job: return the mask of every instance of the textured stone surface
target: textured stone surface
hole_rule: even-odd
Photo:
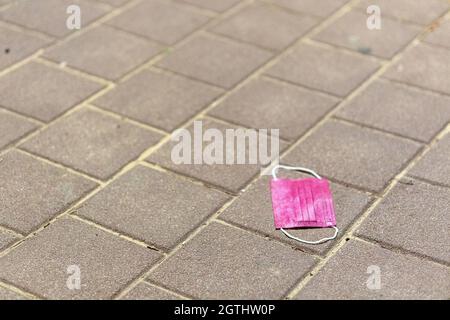
[[[170,45],[175,43],[207,22],[210,19],[206,16],[187,9],[183,6],[170,2],[158,0],[147,0],[140,3],[111,20],[110,23],[120,28]]]
[[[240,0],[180,0],[178,1],[190,4],[203,8],[219,12],[222,12],[230,8],[236,4],[240,2]]]
[[[159,53],[161,49],[159,45],[146,41],[139,37],[105,26],[101,26],[95,28],[53,48],[45,53],[46,57],[59,62],[65,62],[69,66],[112,80],[116,80]]]
[[[385,76],[391,79],[434,90],[449,94],[450,92],[450,50],[438,47],[433,47],[424,43],[413,48],[405,53],[404,57],[386,72]]]
[[[315,39],[335,45],[344,47],[367,54],[370,54],[384,58],[390,58],[396,54],[417,36],[422,29],[418,26],[407,24],[403,24],[385,17],[382,21],[382,28],[379,30],[371,30],[367,28],[367,14],[357,11],[350,11],[326,28],[315,37]]]
[[[152,280],[170,287],[175,287],[182,291],[195,297],[209,299],[219,298],[224,299],[270,299],[281,298],[313,264],[315,259],[310,256],[278,243],[269,241],[244,231],[216,223],[212,223],[174,255],[158,267],[149,277]]]
[[[125,5],[124,4],[126,3],[130,1],[131,0],[96,0],[110,5],[118,7],[117,6]]]
[[[0,251],[4,249],[18,239],[16,236],[11,233],[0,229]]]
[[[156,287],[144,282],[142,282],[125,295],[122,299],[125,300],[179,300],[179,297],[168,292],[162,289]]]
[[[378,63],[368,58],[356,56],[345,52],[333,49],[326,49],[316,46],[301,44],[293,52],[283,58],[268,71],[269,75],[305,86],[311,88],[331,93],[340,96],[345,96],[370,76],[378,67]]]
[[[450,274],[448,268],[414,257],[393,252],[375,245],[365,243],[355,240],[351,240],[346,244],[300,292],[296,299],[422,299],[447,299],[450,288],[449,278]],[[374,284],[372,278],[376,275],[377,267],[379,268],[381,284],[381,289],[372,289]]]
[[[113,90],[102,96],[93,103],[101,107],[162,129],[167,131],[171,131],[179,126],[192,117],[211,102],[222,93],[222,91],[203,83],[183,77],[159,72],[145,70],[121,84]]]
[[[38,63],[31,62],[1,78],[0,79],[0,96],[2,96],[0,104],[7,108],[43,121],[47,122],[58,116],[102,88],[103,86],[97,83],[87,79],[75,76],[67,72]]]
[[[364,236],[414,252],[450,263],[450,251],[448,250],[450,222],[444,215],[450,206],[450,189],[431,185],[416,180],[406,179],[400,182],[377,207],[364,222],[358,232]]]
[[[106,179],[119,170],[129,162],[135,159],[148,148],[157,143],[161,136],[154,132],[97,112],[87,109],[82,109],[57,122],[21,146],[32,152],[87,173],[102,179]]]
[[[72,218],[63,218],[48,227],[0,259],[0,278],[46,298],[55,299],[101,299],[110,298],[151,266],[161,256],[156,252],[120,238]],[[72,266],[78,266],[80,273],[80,289],[70,289],[67,285],[70,275],[74,276]]]
[[[86,202],[77,210],[77,214],[125,234],[165,249],[173,247],[201,222],[220,208],[228,197],[223,193],[194,184],[171,174],[161,172],[140,166],[125,174]]]
[[[414,22],[420,24],[427,25],[447,11],[450,7],[450,5],[444,1],[436,0],[416,0],[412,6],[409,0],[363,0],[357,5],[365,11],[369,5],[378,5],[381,10],[381,14],[384,15],[402,20]]]
[[[27,34],[22,33],[9,29],[0,26],[0,69],[3,69],[35,53],[39,49],[47,45],[50,41]]]
[[[448,19],[442,21],[440,25],[429,33],[425,39],[425,41],[432,44],[444,46],[450,49],[450,37],[448,36],[450,33],[450,18],[446,18]]]
[[[450,134],[447,134],[446,137],[441,140],[435,145],[433,149],[426,154],[413,168],[409,173],[409,174],[443,184],[450,186]]]
[[[423,90],[418,90],[414,88],[388,81],[377,81],[372,84],[357,97],[353,99],[338,112],[338,116],[354,121],[402,135],[424,141],[429,141],[447,124],[450,119],[450,98],[433,94]]]
[[[280,136],[285,139],[292,140],[303,134],[333,107],[337,104],[339,100],[334,98],[319,94],[288,84],[283,84],[273,81],[265,79],[259,79],[253,81],[236,92],[212,110],[210,114],[216,117],[236,123],[251,128],[280,129]]]
[[[0,13],[0,19],[7,20],[26,27],[32,29],[57,37],[62,37],[73,31],[66,26],[67,17],[68,19],[67,8],[71,5],[78,5],[82,14],[81,24],[81,28],[85,27],[93,21],[99,18],[107,12],[93,1],[79,0],[34,0],[32,1],[14,1],[13,5],[6,10]],[[45,13],[45,16],[38,14],[40,12]]]
[[[12,113],[0,109],[0,149],[1,149],[16,141],[25,135],[38,127],[38,125],[28,120]]]
[[[176,140],[167,143],[149,157],[147,161],[157,164],[170,169],[207,182],[214,185],[219,186],[233,192],[237,193],[257,175],[262,167],[259,156],[257,164],[248,164],[251,149],[259,153],[259,149],[258,145],[250,148],[250,143],[246,139],[245,150],[245,155],[246,159],[245,164],[237,164],[238,155],[243,156],[244,152],[237,149],[238,142],[236,138],[234,140],[234,148],[231,142],[226,143],[227,139],[226,134],[226,129],[237,129],[240,127],[229,125],[225,125],[216,121],[206,120],[201,121],[203,132],[209,129],[217,129],[223,135],[223,146],[222,150],[223,157],[217,157],[221,160],[220,164],[208,164],[208,159],[202,158],[202,164],[194,164],[194,157],[195,155],[193,142],[195,138],[194,129],[192,125],[187,128],[192,138],[190,164],[181,163],[177,165],[172,159],[172,151],[175,146],[181,144]],[[212,142],[203,142],[203,154],[209,154],[207,147]],[[234,162],[227,164],[226,159],[227,156],[231,158],[234,154]],[[282,140],[279,146],[280,152],[287,146]],[[265,153],[269,156],[272,155],[270,147],[270,137],[267,143],[269,152]],[[179,154],[175,148],[175,155]],[[196,138],[200,140],[201,136]],[[217,154],[221,155],[219,150]],[[264,166],[269,163],[263,163]],[[232,141],[232,139],[227,140]]]
[[[289,9],[299,12],[311,14],[320,17],[324,17],[328,16],[337,10],[348,2],[348,0],[323,0],[319,1],[315,0],[301,0],[303,1],[295,0],[271,0],[271,2]]]
[[[280,161],[292,165],[310,168],[323,175],[341,181],[372,190],[379,191],[386,185],[419,150],[420,144],[394,137],[372,130],[336,121],[329,121],[286,155]]]
[[[281,231],[275,230],[274,225],[271,197],[268,177],[263,177],[249,188],[222,213],[221,212],[220,218],[231,223],[247,228],[300,247],[306,247],[310,250],[322,253],[326,252],[336,242],[332,241],[319,245],[305,245],[290,239],[284,235]],[[362,211],[369,201],[369,196],[363,193],[335,184],[331,184],[337,222],[337,226],[340,230],[339,236],[343,235],[346,229]],[[311,241],[330,236],[333,234],[334,230],[328,229],[320,229],[316,228],[314,229],[288,230],[289,233],[297,237]],[[299,174],[286,175],[280,171],[280,175],[284,177],[297,178],[302,178]]]
[[[306,15],[300,16],[297,14],[292,14],[276,7],[258,3],[246,8],[212,28],[213,32],[224,35],[269,49],[274,50],[280,50],[286,47],[306,32],[317,23],[317,20]]]
[[[26,300],[26,298],[22,296],[17,293],[7,289],[0,286],[0,300]]]
[[[210,36],[203,35],[196,37],[158,63],[158,66],[219,86],[226,88],[231,88],[270,58],[271,54],[269,52],[249,45],[218,38],[213,38]]]
[[[46,222],[59,213],[61,213],[70,205],[96,186],[93,182],[72,174],[67,171],[48,164],[17,151],[11,151],[0,157],[0,224],[23,233],[29,233]]]

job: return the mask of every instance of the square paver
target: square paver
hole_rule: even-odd
[[[314,26],[318,21],[314,18],[304,15],[294,14],[278,8],[274,6],[258,3],[246,8],[212,28],[213,32],[224,35],[272,50],[281,50],[288,46]]]
[[[31,1],[16,1],[7,9],[0,13],[0,19],[12,22],[26,27],[35,30],[57,37],[62,37],[72,32],[66,25],[68,17],[67,8],[72,5],[77,5],[80,9],[82,18],[81,21],[81,29],[102,16],[107,13],[103,8],[92,1],[80,0],[33,0]]]
[[[118,171],[129,162],[132,161],[148,148],[157,143],[162,136],[154,132],[117,119],[111,116],[87,109],[78,111],[55,123],[39,134],[26,142],[23,146],[27,150],[86,173],[105,180]]]
[[[93,29],[55,47],[45,53],[46,57],[59,62],[66,62],[68,65],[89,73],[112,80],[115,80],[142,64],[160,52],[161,48],[159,45],[149,42],[143,39],[119,30],[105,26],[101,26]]]
[[[281,59],[276,65],[269,69],[268,74],[275,77],[308,87],[314,89],[324,91],[339,96],[346,96],[369,77],[373,73],[379,68],[379,63],[372,59],[345,52],[335,49],[325,49],[314,45],[306,45],[302,44],[289,54]]]
[[[149,277],[152,280],[195,297],[206,299],[274,299],[281,298],[313,265],[315,261],[313,257],[284,245],[271,241],[245,231],[217,223],[212,223],[193,239],[157,268]]]
[[[400,182],[370,215],[358,231],[361,235],[414,252],[446,262],[450,262],[450,251],[448,250],[450,222],[445,216],[450,204],[450,189],[432,185],[415,180],[408,179]]]
[[[218,12],[222,12],[225,11],[241,1],[242,0],[180,0],[178,1],[190,4],[203,8],[211,10]]]
[[[413,168],[409,173],[414,176],[430,180],[436,182],[444,184],[450,186],[450,134],[449,134],[437,143]]]
[[[151,285],[145,282],[141,282],[134,288],[123,297],[122,300],[180,300],[179,297],[169,292]]]
[[[283,84],[267,79],[261,78],[251,82],[233,94],[211,111],[210,114],[219,118],[251,128],[280,129],[280,136],[287,140],[294,140],[303,134],[333,107],[338,103],[338,99],[320,94],[287,84]]]
[[[234,193],[238,192],[248,184],[260,171],[264,166],[268,165],[270,161],[266,162],[258,156],[257,163],[250,164],[249,159],[252,151],[259,155],[259,142],[267,142],[268,151],[261,149],[261,152],[270,159],[272,155],[270,131],[267,132],[269,137],[263,135],[255,144],[249,142],[250,139],[246,139],[244,148],[238,149],[239,140],[234,136],[227,138],[226,131],[236,134],[236,129],[244,129],[241,133],[245,134],[245,128],[241,128],[236,126],[223,124],[215,121],[207,120],[202,120],[197,122],[198,131],[194,129],[194,124],[187,128],[186,137],[188,132],[191,138],[185,138],[185,134],[179,139],[174,139],[164,145],[150,156],[147,161],[160,165],[169,169],[223,188]],[[199,141],[207,130],[211,134],[211,138],[210,142],[205,141],[197,149],[194,145],[195,141]],[[173,159],[173,153],[177,156],[184,156],[185,151],[190,159],[186,159],[186,162],[177,163],[178,159]],[[213,150],[207,146],[212,145],[211,141],[214,140],[217,145],[220,143],[220,137],[222,137],[223,145],[221,149],[217,146],[217,150]],[[280,140],[279,147],[280,152],[286,147],[286,143]],[[238,157],[245,157],[245,164],[238,164]],[[200,156],[201,164],[195,163],[196,154]],[[234,161],[227,164],[227,156],[230,160],[233,156]],[[186,147],[183,151],[178,150],[181,146]],[[192,150],[187,150],[189,145]],[[180,136],[173,136],[177,138]]]
[[[380,192],[390,180],[403,169],[406,164],[420,149],[421,145],[404,139],[391,136],[369,129],[336,121],[329,121],[296,147],[284,157],[280,161],[295,166],[300,166],[312,169],[326,177],[334,178],[342,182]]]
[[[393,17],[402,20],[409,21],[424,25],[430,24],[432,22],[447,11],[450,7],[450,5],[444,1],[438,0],[416,0],[412,6],[410,0],[362,0],[358,5],[361,9],[366,10],[369,5],[376,5],[380,7],[382,16]]]
[[[280,230],[276,230],[274,226],[273,214],[269,181],[269,177],[264,177],[259,180],[250,187],[221,214],[219,218],[226,221],[291,244],[298,247],[305,247],[312,251],[322,254],[337,242],[331,241],[318,245],[306,245],[290,239],[283,234]],[[365,208],[369,201],[369,196],[361,192],[335,184],[331,184],[337,221],[337,226],[340,230],[339,237],[342,236],[347,228]],[[334,233],[334,230],[327,228],[322,229],[316,228],[308,229],[289,229],[288,232],[297,237],[308,240],[316,240],[330,236]],[[301,178],[300,174],[294,175],[286,175],[280,172],[284,176],[292,178]]]
[[[53,120],[55,118],[101,89],[104,86],[97,83],[68,73],[39,63],[31,62],[0,78],[0,96],[3,97],[0,103],[4,107],[46,122]]]
[[[426,37],[424,41],[432,44],[444,46],[450,49],[450,37],[448,36],[450,33],[450,17],[445,20],[442,21],[440,25],[436,28],[433,29]]]
[[[359,95],[353,99],[338,112],[338,116],[378,128],[402,135],[423,141],[430,141],[450,120],[450,98],[430,93],[426,91],[387,81],[377,81],[372,84]]]
[[[66,217],[55,222],[0,259],[0,278],[16,286],[43,297],[51,299],[106,299],[111,297],[148,269],[161,256],[157,252],[133,243],[72,218]],[[70,275],[75,276],[78,270],[80,274],[80,289],[69,289]]]
[[[14,114],[0,109],[0,149],[1,149],[18,140],[24,136],[28,133],[38,128],[38,125],[22,117],[18,116]]]
[[[73,203],[97,186],[94,182],[70,173],[63,169],[48,164],[17,151],[11,151],[1,157],[0,166],[0,224],[24,234],[28,234],[58,214],[63,212]]]
[[[23,296],[22,296],[17,293],[7,289],[0,286],[0,300],[4,301],[5,300],[28,300]]]
[[[5,68],[31,55],[41,48],[47,45],[50,42],[47,40],[19,32],[0,26],[0,70]]]
[[[403,58],[389,69],[384,76],[388,78],[448,94],[450,93],[450,50],[439,47],[422,44],[413,48],[404,54]]]
[[[0,229],[0,251],[4,249],[10,245],[11,244],[18,240],[18,238],[10,232]]]
[[[179,242],[193,229],[209,216],[218,210],[228,197],[223,193],[190,182],[170,174],[140,166],[122,176],[85,203],[77,210],[77,214],[122,233],[128,234],[132,237],[168,250]]]
[[[320,17],[326,17],[330,15],[336,11],[341,7],[346,4],[349,0],[323,0],[319,1],[315,0],[271,0],[271,2],[289,9],[299,12],[311,14]]]
[[[379,30],[371,30],[367,28],[367,14],[359,11],[351,11],[341,17],[314,37],[317,40],[351,49],[366,54],[370,54],[384,58],[391,58],[410,42],[422,31],[421,27],[415,25],[402,23],[396,21],[385,17],[382,21],[382,28]]]
[[[166,73],[155,71],[144,70],[123,83],[119,84],[116,88],[96,100],[94,104],[101,107],[170,132],[181,125],[211,103],[218,96],[224,91],[203,83],[183,77]]]
[[[269,52],[249,45],[218,38],[214,38],[208,35],[202,35],[196,37],[187,43],[157,64],[159,66],[224,88],[231,88],[255,70],[270,58],[272,54]]]
[[[372,244],[364,243],[358,240],[350,240],[319,272],[300,292],[296,299],[365,299],[372,299],[376,300],[385,299],[448,299],[448,294],[450,290],[449,271],[446,267],[411,256],[396,253]],[[380,281],[380,289],[376,289],[377,282],[375,278],[379,271]]]
[[[110,21],[109,23],[127,31],[135,33],[166,44],[171,45],[180,40],[204,24],[209,20],[208,16],[200,14],[186,8],[185,6],[165,1],[157,0],[147,0],[124,12]]]

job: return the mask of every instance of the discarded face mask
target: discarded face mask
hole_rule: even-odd
[[[272,170],[272,174],[273,178],[270,183],[275,228],[281,230],[284,234],[290,238],[306,244],[319,244],[336,238],[339,231],[336,225],[336,221],[332,197],[328,181],[321,178],[318,174],[311,170],[306,168],[277,165]],[[331,237],[325,238],[315,241],[309,241],[297,238],[288,233],[285,228],[306,228],[322,228],[331,227],[335,229],[335,234]],[[315,178],[297,179],[279,179],[276,175],[279,168],[297,171],[312,175]]]

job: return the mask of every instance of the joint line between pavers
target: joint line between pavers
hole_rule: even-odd
[[[32,300],[42,300],[42,298],[21,288],[19,288],[13,285],[2,280],[0,280],[0,287],[2,287],[15,293],[25,298],[28,298]]]

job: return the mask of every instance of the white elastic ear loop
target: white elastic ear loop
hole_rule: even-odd
[[[335,232],[333,236],[320,239],[316,241],[310,241],[301,239],[290,234],[282,228],[279,229],[288,237],[292,239],[302,243],[315,245],[316,244],[320,244],[336,238],[338,234],[339,230],[337,227],[333,226],[335,230]],[[317,179],[321,179],[321,178],[317,173],[312,170],[306,168],[300,167],[294,167],[282,165],[276,165],[272,170],[272,176],[276,181],[277,177],[276,174],[279,168],[307,173],[317,178]]]

